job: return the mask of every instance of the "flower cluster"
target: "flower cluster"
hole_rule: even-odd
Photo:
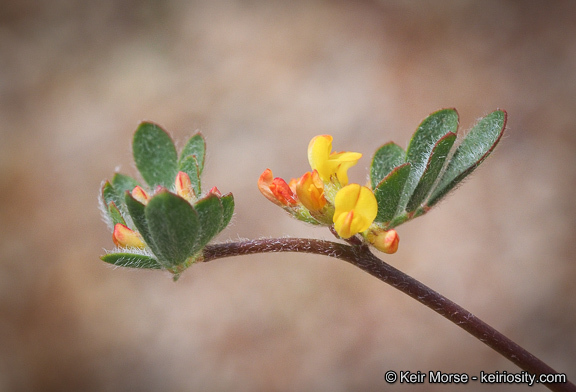
[[[395,253],[398,247],[399,237],[395,230],[386,230],[374,222],[378,212],[378,204],[372,189],[358,184],[349,184],[347,170],[356,164],[363,154],[352,152],[332,152],[332,135],[319,135],[312,139],[308,147],[308,158],[312,171],[292,180],[288,183],[281,178],[274,178],[271,169],[266,169],[259,178],[258,187],[265,197],[285,210],[297,219],[314,224],[332,226],[340,238],[347,239],[359,234],[368,242],[385,253]]]

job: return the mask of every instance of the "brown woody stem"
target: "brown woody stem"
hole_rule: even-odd
[[[204,261],[206,262],[221,258],[261,253],[280,252],[291,252],[310,253],[332,257],[349,262],[413,298],[449,320],[475,337],[514,363],[522,369],[530,373],[538,376],[542,374],[559,374],[555,370],[495,329],[481,320],[465,309],[413,278],[379,259],[364,245],[348,245],[322,240],[294,238],[284,238],[280,239],[271,239],[249,240],[239,242],[210,245],[204,249]],[[576,386],[568,381],[564,383],[544,383],[551,391],[576,392]]]

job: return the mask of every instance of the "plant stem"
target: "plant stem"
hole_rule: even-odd
[[[206,262],[221,258],[259,253],[282,252],[292,252],[309,253],[328,256],[349,262],[413,298],[454,323],[529,373],[535,375],[559,373],[545,363],[465,309],[408,275],[384,262],[373,254],[367,246],[363,245],[352,246],[323,240],[291,238],[248,240],[239,242],[210,245],[204,249],[204,261]],[[570,382],[564,383],[544,383],[552,391],[576,392],[576,386]]]

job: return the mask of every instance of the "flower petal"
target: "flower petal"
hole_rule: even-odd
[[[333,139],[331,135],[320,135],[313,138],[310,142],[308,148],[308,158],[310,165],[313,170],[317,170],[321,178],[326,181],[330,181],[330,177],[332,172],[329,166],[328,161],[332,147],[332,141]]]
[[[358,160],[362,157],[362,153],[350,152],[343,152],[339,153],[331,153],[329,161],[333,167],[333,171],[335,172],[337,177],[340,184],[344,186],[348,184],[348,178],[347,173],[348,169],[357,164]]]
[[[334,221],[335,229],[338,234],[341,238],[347,239],[358,233],[352,229],[354,218],[354,211],[348,211],[350,212],[339,214],[337,218],[334,214]]]
[[[333,217],[333,221],[337,232],[342,238],[346,239],[358,233],[368,229],[376,217],[378,208],[376,200],[373,193],[369,188],[355,184],[351,184],[344,187],[336,194],[335,201],[335,212]]]
[[[324,186],[316,169],[315,171],[305,173],[296,184],[296,190],[299,201],[310,211],[321,211],[326,204],[326,200],[324,194]]]
[[[273,181],[269,188],[278,201],[284,206],[293,205],[297,205],[297,198],[288,184],[281,178],[276,177]]]
[[[270,185],[272,184],[273,179],[273,175],[271,169],[266,169],[259,178],[258,183],[258,187],[261,193],[269,200],[276,204],[280,205],[273,194],[270,189]]]
[[[329,135],[320,135],[313,138],[310,143],[308,149],[308,157],[311,168],[318,171],[321,179],[326,182],[333,182],[337,180],[343,187],[348,184],[347,170],[358,162],[362,154],[354,152],[337,152],[331,153],[333,137]]]
[[[258,187],[261,192],[267,199],[280,206],[285,207],[289,205],[297,205],[297,197],[287,183],[282,178],[274,178],[271,169],[266,169],[259,178],[258,183]]]

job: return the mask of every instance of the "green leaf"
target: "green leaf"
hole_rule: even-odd
[[[108,205],[108,213],[112,221],[112,224],[115,225],[119,223],[126,226],[126,223],[122,215],[114,202],[110,202]]]
[[[167,191],[161,191],[151,198],[145,208],[145,215],[151,237],[156,249],[155,253],[158,257],[160,263],[167,267],[173,267],[181,264],[197,250],[198,236],[200,229],[200,224],[198,214],[186,200],[178,196]]]
[[[456,133],[450,132],[443,136],[436,144],[429,159],[424,172],[407,205],[406,211],[412,212],[421,205],[429,194],[431,189],[438,177],[444,165],[450,151],[456,139]]]
[[[182,151],[180,158],[180,165],[182,160],[187,158],[189,156],[195,156],[198,166],[198,172],[200,176],[204,166],[206,145],[205,141],[203,137],[200,133],[195,133],[188,141]]]
[[[132,191],[136,186],[140,186],[139,182],[133,178],[129,176],[120,173],[116,173],[113,178],[112,184],[120,200],[123,200],[124,195],[126,191]]]
[[[179,166],[179,170],[186,173],[190,178],[191,183],[195,193],[198,197],[201,193],[200,170],[197,161],[196,156],[190,155],[180,161]]]
[[[128,213],[125,203],[124,196],[125,191],[130,191],[139,184],[136,180],[128,176],[118,173],[116,173],[113,178],[112,182],[106,181],[102,188],[102,197],[107,207],[112,202],[114,203],[116,208],[123,217]],[[112,221],[115,219],[111,214],[110,209],[107,210]]]
[[[112,182],[106,181],[102,187],[102,196],[105,203],[107,206],[110,202],[114,202],[119,209],[122,209],[124,202],[124,192],[127,190],[132,190],[138,183],[137,181],[128,176],[116,173],[113,178]]]
[[[434,147],[441,138],[449,132],[456,133],[458,126],[458,114],[455,109],[444,109],[433,113],[425,119],[422,122],[414,134],[407,150],[406,162],[410,162],[412,169],[404,190],[399,206],[399,210],[404,210],[408,202],[419,182]]]
[[[199,236],[197,246],[198,250],[204,247],[220,230],[222,223],[223,208],[219,197],[214,194],[210,194],[197,202],[194,207],[198,215],[200,226]]]
[[[145,205],[140,202],[133,197],[130,192],[125,192],[125,204],[137,230],[142,234],[145,239],[149,238],[147,224],[145,214]]]
[[[220,227],[219,232],[223,230],[227,227],[230,222],[233,215],[235,205],[234,200],[232,193],[229,193],[223,196],[222,196],[220,200],[222,204],[223,210],[222,223]]]
[[[125,194],[125,202],[128,211],[131,217],[136,230],[141,234],[145,242],[152,251],[153,253],[157,254],[157,249],[150,234],[145,214],[145,205],[140,202],[133,197],[130,192],[127,191]]]
[[[370,169],[370,177],[372,189],[375,189],[378,184],[396,167],[404,163],[405,163],[405,156],[406,152],[399,146],[393,142],[389,142],[381,147],[375,152]]]
[[[159,185],[169,188],[173,186],[178,169],[177,160],[177,153],[173,142],[171,138],[162,128],[155,124],[147,122],[143,122],[135,132],[133,140],[133,154],[136,165],[142,176],[151,188],[153,188]]]
[[[427,205],[431,207],[434,205],[477,167],[482,163],[493,150],[499,141],[504,131],[506,123],[507,115],[505,111],[498,110],[491,113],[479,121],[477,125],[473,127],[455,151],[440,181],[436,187],[432,192]]]
[[[134,268],[143,269],[160,269],[162,268],[160,264],[153,257],[144,255],[128,253],[112,253],[101,256],[101,259],[106,262],[117,266]]]
[[[102,199],[104,202],[106,206],[110,204],[109,203],[113,202],[117,203],[116,199],[117,195],[115,190],[111,183],[107,180],[103,185],[101,191],[102,195]]]
[[[378,205],[378,213],[375,222],[390,222],[396,215],[399,210],[399,204],[405,186],[411,170],[411,163],[406,163],[392,170],[392,172],[379,183],[374,192]]]

